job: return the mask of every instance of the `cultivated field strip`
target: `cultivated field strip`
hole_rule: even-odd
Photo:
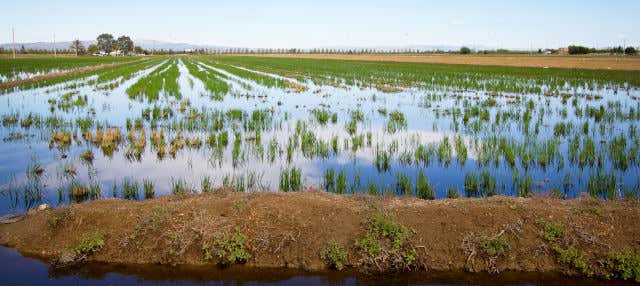
[[[183,61],[185,65],[188,69],[189,73],[201,81],[204,85],[207,91],[211,92],[214,97],[221,98],[229,92],[229,85],[223,80],[225,77],[218,73],[210,69],[206,69],[201,67],[201,66],[190,60]]]
[[[96,82],[100,84],[109,82],[117,80],[123,82],[127,80],[132,78],[137,72],[147,69],[161,62],[161,58],[147,61],[138,62],[134,63],[136,64],[119,66],[99,73]]]
[[[161,90],[164,94],[179,98],[181,95],[179,90],[178,79],[180,74],[178,70],[178,61],[175,59],[171,59],[159,66],[152,72],[139,80],[127,89],[127,93],[130,98],[139,100],[145,98],[147,101],[152,102],[158,100]]]
[[[246,79],[250,80],[256,83],[270,88],[273,87],[284,88],[288,87],[290,83],[287,81],[257,73],[252,72],[247,70],[236,68],[232,66],[218,64],[214,62],[208,62],[208,64],[216,68],[220,69],[237,76]]]
[[[83,67],[120,62],[131,61],[131,58],[121,57],[62,57],[60,58],[22,58],[16,59],[0,58],[0,82],[5,82],[14,80],[25,79],[39,75],[43,75],[50,72],[63,71]]]
[[[328,60],[298,59],[264,58],[254,57],[220,57],[215,60],[221,63],[242,66],[248,68],[300,79],[309,79],[318,84],[330,84],[343,83],[348,85],[409,86],[422,86],[430,88],[453,88],[468,90],[486,90],[496,92],[527,93],[547,93],[557,95],[568,90],[583,89],[587,90],[604,89],[621,89],[636,88],[640,87],[640,71],[608,71],[499,67],[397,63],[363,62]]]

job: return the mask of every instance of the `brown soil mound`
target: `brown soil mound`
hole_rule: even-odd
[[[330,266],[320,255],[331,241],[343,246],[348,254],[344,266],[360,268],[377,264],[379,270],[390,270],[385,250],[373,260],[355,242],[371,232],[371,218],[382,213],[407,230],[406,243],[414,252],[414,260],[406,263],[407,270],[468,271],[478,272],[485,271],[563,272],[571,274],[587,274],[569,263],[558,260],[558,249],[578,249],[588,264],[590,274],[597,275],[603,271],[601,262],[612,252],[640,247],[640,205],[636,202],[606,202],[589,199],[561,200],[540,197],[527,199],[502,197],[428,201],[410,198],[339,195],[309,191],[297,193],[218,193],[183,196],[166,196],[144,201],[131,201],[107,199],[41,211],[32,210],[26,219],[13,224],[0,225],[0,243],[17,249],[23,253],[58,259],[79,245],[86,235],[99,231],[104,237],[104,248],[84,258],[91,261],[138,264],[146,263],[203,265],[216,263],[216,259],[205,260],[204,244],[215,241],[236,234],[241,234],[250,257],[246,262],[247,266],[300,268],[310,270],[326,269]],[[498,239],[508,244],[498,254],[486,252],[484,238]],[[550,243],[548,224],[562,226],[562,233]]]
[[[452,55],[436,54],[432,55],[398,54],[361,54],[357,55],[339,54],[258,54],[245,56],[259,56],[320,59],[330,59],[349,60],[417,63],[450,64],[523,67],[555,68],[576,69],[615,70],[640,70],[640,57],[636,56],[553,56],[509,55]]]

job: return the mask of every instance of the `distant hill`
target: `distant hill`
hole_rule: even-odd
[[[235,47],[212,45],[200,45],[185,43],[176,43],[163,41],[139,39],[141,40],[134,40],[134,44],[141,47],[146,50],[170,50],[179,51],[201,49],[212,50],[216,51],[234,49],[243,49],[240,47]],[[456,51],[460,49],[460,46],[444,45],[410,45],[408,46],[374,46],[370,47],[354,46],[327,46],[314,48],[317,49],[347,50],[371,50],[379,52],[388,52],[400,50],[434,51]],[[16,43],[16,49],[19,50],[23,46],[28,50],[52,50],[54,46],[53,42],[33,42],[31,43]],[[71,41],[55,42],[55,47],[58,50],[65,50],[70,48]],[[492,50],[497,48],[492,47],[473,45],[469,45],[470,48],[476,50]],[[0,47],[9,50],[13,47],[11,43],[5,43],[0,45]],[[86,47],[91,44],[96,44],[95,40],[81,42]]]
[[[146,50],[169,50],[182,51],[190,49],[199,49],[222,50],[229,49],[232,47],[228,47],[209,45],[199,45],[184,43],[176,43],[152,40],[134,40],[134,44],[141,47]],[[16,49],[19,50],[23,46],[28,50],[52,50],[54,47],[58,50],[67,50],[71,45],[71,41],[64,41],[62,42],[56,42],[55,45],[51,42],[16,43]],[[0,47],[6,50],[12,49],[12,43],[2,43]],[[85,47],[96,43],[95,39],[90,41],[81,41]]]

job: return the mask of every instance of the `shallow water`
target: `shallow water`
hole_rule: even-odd
[[[321,84],[310,76],[302,80],[207,59],[172,58],[138,71],[128,79],[119,81],[115,89],[102,89],[110,83],[95,85],[95,76],[46,87],[12,91],[0,96],[0,112],[3,118],[0,147],[0,183],[3,187],[0,213],[22,211],[41,203],[56,205],[92,198],[123,196],[123,178],[138,184],[136,198],[144,198],[142,181],[152,182],[155,196],[170,193],[175,189],[173,182],[185,182],[187,190],[199,192],[204,178],[208,178],[214,187],[226,186],[243,191],[282,190],[282,171],[294,168],[301,173],[299,185],[348,193],[360,192],[381,194],[416,195],[419,175],[424,173],[436,198],[445,198],[450,190],[469,196],[498,194],[517,195],[522,191],[544,193],[552,192],[571,198],[589,190],[589,180],[602,181],[596,174],[615,178],[613,194],[619,197],[640,192],[638,182],[640,156],[637,127],[640,90],[595,83],[593,90],[567,83],[562,91],[571,95],[565,102],[562,97],[478,90],[453,85],[435,86],[418,84],[385,93],[374,82],[364,82]],[[179,94],[160,93],[156,101],[144,96],[133,99],[127,93],[128,88],[167,62],[178,66]],[[222,74],[217,78],[229,85],[230,91],[219,98],[205,88],[203,82],[189,73],[184,61],[193,61],[200,70]],[[84,136],[78,119],[90,120],[88,132],[95,136],[97,130],[114,127],[121,129],[121,138],[114,148],[106,150]],[[306,91],[295,91],[285,86],[268,87],[251,78],[244,78],[224,70],[228,65],[257,75],[306,86]],[[155,120],[144,118],[145,110],[154,108],[171,110],[173,115]],[[579,164],[587,138],[594,142],[595,148],[591,163]],[[99,189],[99,193],[75,197],[69,194],[72,184]],[[61,130],[72,136],[70,146],[61,146],[50,137]],[[152,132],[163,131],[162,142],[166,147],[162,155],[152,141]],[[510,164],[500,147],[504,141],[516,153],[514,164]],[[227,131],[228,144],[207,144],[210,133],[218,137]],[[546,85],[514,78],[513,85],[538,87],[545,93]],[[29,114],[42,119],[42,125],[21,126]],[[327,123],[320,122],[311,112],[315,109],[328,111]],[[466,185],[467,174],[477,178],[477,194]],[[607,117],[599,120],[589,113],[601,107]],[[85,150],[91,150],[94,158],[90,162],[80,158]],[[482,82],[498,82],[502,77],[480,76]],[[571,125],[559,135],[555,125],[561,122]],[[389,114],[400,110],[402,122],[392,121]],[[463,145],[467,156],[460,156],[456,143]],[[419,161],[416,152],[421,148],[427,153]],[[32,175],[34,167],[42,167],[42,174]],[[613,145],[614,138],[625,139],[624,144]],[[525,125],[522,116],[530,116],[530,122]],[[9,120],[13,115],[18,119],[12,124]],[[470,74],[468,82],[479,76]],[[575,137],[580,147],[572,146]],[[472,114],[475,106],[481,114]],[[472,115],[465,119],[465,109]],[[168,66],[158,73],[165,75]],[[572,148],[578,151],[572,159]],[[624,166],[615,163],[624,159]],[[137,146],[141,136],[144,144]]]
[[[364,285],[557,285],[635,285],[619,281],[602,281],[586,279],[573,279],[557,274],[509,273],[498,275],[459,273],[418,273],[398,276],[392,275],[369,276],[357,273],[340,273],[334,272],[312,273],[296,270],[274,269],[257,270],[240,267],[221,269],[214,267],[194,267],[149,265],[139,266],[89,264],[76,269],[63,271],[50,269],[46,263],[38,259],[25,257],[12,249],[0,245],[0,279],[4,285],[171,285]]]

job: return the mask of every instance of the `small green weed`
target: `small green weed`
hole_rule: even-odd
[[[320,254],[321,259],[326,260],[331,267],[341,271],[344,267],[344,262],[348,259],[348,254],[346,250],[338,243],[334,241],[330,241],[327,246]]]

